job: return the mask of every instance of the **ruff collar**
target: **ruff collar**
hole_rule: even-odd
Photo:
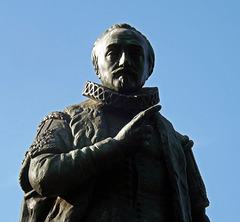
[[[156,105],[160,101],[159,97],[158,88],[156,87],[146,87],[141,89],[138,93],[125,95],[127,94],[121,94],[115,91],[93,82],[87,81],[84,88],[83,93],[83,95],[87,97],[103,104],[108,105],[114,108],[120,108],[130,110],[144,110],[150,107],[151,106]]]

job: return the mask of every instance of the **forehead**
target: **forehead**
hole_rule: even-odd
[[[121,46],[132,45],[136,45],[141,47],[146,50],[147,50],[147,43],[143,36],[133,30],[122,28],[118,28],[111,31],[104,36],[102,38],[99,42],[100,47],[106,48],[111,45],[117,45]]]

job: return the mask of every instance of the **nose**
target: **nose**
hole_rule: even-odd
[[[127,64],[129,65],[130,62],[125,52],[122,52],[121,56],[119,60],[119,66],[123,66]]]

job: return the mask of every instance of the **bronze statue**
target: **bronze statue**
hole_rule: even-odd
[[[20,221],[46,221],[121,222],[143,221],[148,222],[205,222],[210,221],[205,213],[205,209],[209,204],[203,182],[191,150],[193,143],[189,138],[175,131],[171,123],[158,112],[160,108],[157,87],[150,87],[142,88],[145,82],[152,73],[154,65],[154,52],[147,38],[134,28],[127,24],[122,24],[113,26],[102,34],[95,43],[92,52],[92,60],[96,73],[101,80],[102,85],[87,81],[82,95],[91,98],[84,102],[67,107],[64,111],[51,113],[42,120],[33,143],[26,155],[20,175],[20,184],[25,193],[22,206]]]

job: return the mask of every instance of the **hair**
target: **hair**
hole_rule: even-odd
[[[149,71],[148,78],[152,73],[154,68],[155,58],[154,51],[148,39],[139,31],[130,25],[125,23],[120,23],[122,24],[116,24],[112,26],[107,30],[95,41],[92,51],[91,58],[96,74],[99,76],[98,59],[96,53],[96,47],[98,43],[102,38],[113,30],[123,28],[128,29],[137,33],[141,35],[145,40],[147,44],[148,48],[148,54],[147,58],[149,65]]]

